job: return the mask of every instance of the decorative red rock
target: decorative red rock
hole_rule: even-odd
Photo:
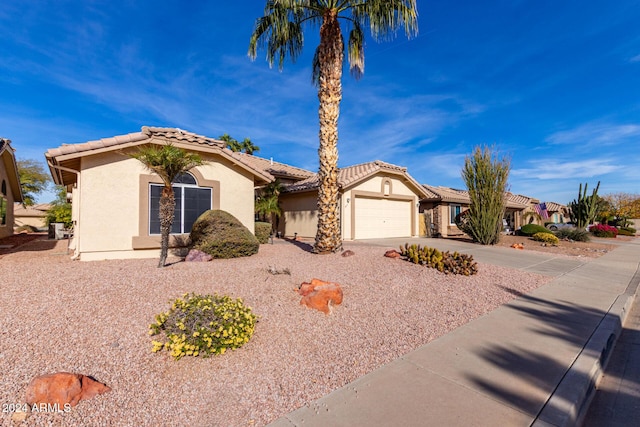
[[[195,249],[191,249],[187,255],[185,259],[185,262],[207,262],[212,260],[213,258],[212,256],[202,251]]]
[[[44,403],[51,404],[57,404],[61,409],[66,403],[73,407],[77,405],[79,401],[89,399],[97,395],[102,394],[111,390],[111,388],[84,375],[64,372],[50,374],[39,376],[32,379],[27,388],[26,393],[26,402],[31,405]]]
[[[343,292],[339,284],[320,280],[313,278],[310,283],[305,282],[300,285],[298,293],[303,296],[299,304],[324,312],[325,314],[329,314],[333,305],[337,305],[341,304],[343,297]]]
[[[511,245],[511,248],[522,250],[524,249],[524,244],[522,243],[515,243]]]
[[[387,250],[384,255],[385,257],[394,258],[401,258],[401,254],[398,251],[394,250]]]

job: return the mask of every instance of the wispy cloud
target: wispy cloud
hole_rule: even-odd
[[[571,178],[591,178],[621,170],[617,160],[612,158],[601,158],[581,161],[570,161],[564,162],[553,159],[542,159],[529,162],[534,167],[517,169],[512,170],[511,174],[516,177],[525,177],[530,179],[545,180],[557,180]]]
[[[633,56],[633,57],[629,59],[629,62],[635,63],[636,62],[640,62],[640,54],[639,54],[635,56]]]
[[[601,147],[604,145],[618,144],[632,140],[636,142],[640,140],[640,125],[636,124],[589,123],[570,130],[557,132],[546,138],[546,141],[552,144],[567,144],[593,147],[596,146]]]

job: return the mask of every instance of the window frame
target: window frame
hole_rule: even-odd
[[[150,197],[150,183],[163,185],[162,181],[156,174],[140,174],[139,179],[139,195],[138,236],[132,236],[132,249],[156,249],[160,247],[160,235],[149,235],[149,227],[150,209],[149,205]],[[188,172],[196,179],[199,187],[204,188],[211,188],[211,209],[220,209],[220,181],[211,179],[205,179],[197,167]],[[174,245],[173,239],[181,235],[171,235],[170,245]]]
[[[449,207],[449,218],[450,220],[449,225],[455,225],[455,217],[461,213],[463,212],[462,205],[458,204],[450,204]],[[454,208],[458,208],[458,212],[454,214]]]

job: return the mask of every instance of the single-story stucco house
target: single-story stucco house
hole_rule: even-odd
[[[191,170],[174,182],[177,204],[170,245],[175,248],[183,245],[195,220],[203,212],[210,209],[221,209],[230,213],[250,230],[254,232],[254,189],[275,180],[273,176],[245,161],[227,148],[224,142],[175,128],[145,127],[139,132],[76,144],[66,144],[47,151],[45,156],[55,183],[66,186],[71,195],[74,229],[69,248],[74,251],[74,257],[84,260],[157,257],[160,246],[158,211],[162,182],[159,177],[146,169],[141,162],[127,155],[143,145],[170,143],[177,147],[200,154],[206,163]]]
[[[0,137],[0,238],[11,236],[14,231],[14,203],[19,203],[23,201],[17,165],[14,150],[11,146],[11,141]]]
[[[38,229],[46,229],[46,219],[47,211],[53,206],[48,203],[42,203],[29,206],[24,206],[20,203],[14,204],[14,227],[17,228],[23,226],[27,226],[34,227]]]
[[[343,240],[396,237],[410,237],[419,235],[419,223],[418,206],[421,199],[427,196],[424,188],[409,175],[406,168],[379,161],[374,161],[338,169],[338,177],[341,236]],[[280,196],[280,201],[283,212],[278,225],[278,231],[284,235],[311,238],[315,237],[317,229],[317,209],[318,177],[315,173],[307,178],[286,186]]]
[[[426,224],[426,235],[432,237],[446,237],[463,235],[463,233],[455,224],[455,217],[469,207],[470,200],[468,191],[439,186],[426,185],[422,186],[429,195],[420,201],[420,212],[423,216]],[[516,230],[526,223],[527,212],[533,212],[533,206],[540,201],[533,198],[516,194],[508,193],[504,218],[505,228],[511,231]]]

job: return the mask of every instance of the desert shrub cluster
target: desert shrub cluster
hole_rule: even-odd
[[[268,243],[270,237],[272,232],[272,226],[269,222],[264,222],[256,221],[254,226],[255,228],[255,235],[257,239],[260,244],[264,244]]]
[[[185,294],[184,296],[173,301],[170,309],[156,316],[156,322],[149,326],[149,334],[154,336],[164,333],[165,337],[163,341],[153,340],[153,351],[157,352],[164,349],[170,352],[172,357],[177,360],[185,356],[202,356],[206,358],[213,354],[224,354],[226,350],[238,348],[249,341],[253,333],[257,319],[250,307],[244,305],[242,299],[233,299],[228,296]]]
[[[558,244],[559,240],[554,234],[546,232],[540,232],[538,233],[537,233],[532,236],[533,240],[538,241],[549,244],[556,245]]]
[[[413,244],[409,246],[407,242],[404,246],[400,246],[400,253],[403,258],[411,262],[433,268],[446,274],[460,274],[468,276],[478,273],[477,264],[471,255],[461,254],[457,252],[441,251],[435,248]]]

